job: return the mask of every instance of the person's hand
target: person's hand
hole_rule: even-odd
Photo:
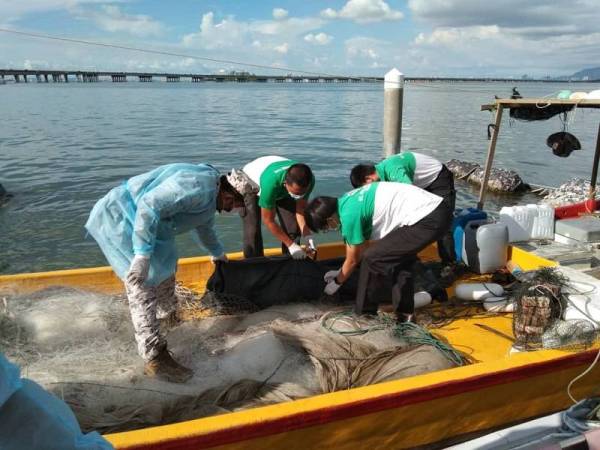
[[[214,264],[218,261],[224,262],[228,262],[228,258],[226,254],[224,253],[220,254],[222,255],[215,256],[211,255],[210,258],[211,262]]]
[[[314,241],[314,237],[312,234],[308,234],[303,237],[305,245],[307,248],[316,249],[316,246]]]
[[[338,270],[336,270],[328,271],[324,276],[324,281],[327,283],[335,279],[340,272],[339,268]]]
[[[147,280],[150,266],[150,257],[146,255],[134,255],[127,276],[127,280],[132,283],[139,284],[143,284]]]
[[[324,290],[325,294],[329,295],[333,295],[338,291],[341,286],[341,285],[336,282],[335,277],[327,283]]]
[[[304,250],[303,250],[301,246],[295,243],[292,243],[288,248],[289,252],[293,259],[298,260],[306,258],[306,254]]]

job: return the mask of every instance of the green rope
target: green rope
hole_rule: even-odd
[[[460,353],[447,344],[433,336],[429,331],[417,324],[409,322],[397,323],[394,332],[396,336],[405,340],[410,344],[421,345],[428,345],[432,346],[441,352],[449,360],[459,366],[464,365],[464,360]]]
[[[395,319],[387,315],[376,317],[378,324],[366,327],[361,327],[353,318],[353,313],[350,311],[342,311],[342,312],[327,314],[321,319],[321,326],[332,333],[348,336],[353,336],[362,335],[372,331],[377,331],[389,329],[393,330],[395,336],[406,341],[409,345],[428,345],[433,347],[440,351],[448,360],[461,367],[465,362],[460,353],[434,336],[424,328],[417,324],[410,322],[397,323]],[[342,319],[350,319],[354,320],[356,327],[350,330],[342,330],[336,327],[336,322]]]

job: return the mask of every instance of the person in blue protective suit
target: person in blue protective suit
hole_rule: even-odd
[[[95,431],[87,434],[82,433],[76,418],[66,403],[48,392],[36,383],[28,379],[21,378],[19,367],[10,363],[0,352],[0,450],[21,450],[26,449],[49,450],[112,450],[113,446]]]
[[[191,230],[211,255],[212,259],[226,261],[224,248],[215,231],[214,217],[216,211],[230,211],[234,208],[243,206],[243,198],[219,172],[210,165],[177,163],[163,166],[132,178],[112,190],[94,205],[85,227],[98,243],[111,266],[125,284],[139,354],[145,361],[145,375],[154,376],[173,382],[186,382],[192,375],[192,371],[176,362],[167,349],[166,342],[159,329],[159,319],[167,317],[171,314],[174,306],[175,276],[177,255],[174,236]]]

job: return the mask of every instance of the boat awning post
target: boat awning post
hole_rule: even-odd
[[[599,124],[594,157],[594,161],[593,163],[591,180],[590,185],[590,189],[588,197],[591,201],[595,199],[596,184],[597,182],[598,168],[600,161],[600,124]]]
[[[493,131],[488,149],[483,178],[480,189],[479,200],[477,206],[478,209],[483,209],[486,191],[489,178],[493,162],[497,139],[500,130],[503,108],[502,104],[498,104],[496,111],[495,122]]]

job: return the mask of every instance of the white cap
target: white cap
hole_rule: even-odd
[[[404,76],[398,69],[394,68],[386,74],[384,80],[384,89],[402,89],[404,84]]]

